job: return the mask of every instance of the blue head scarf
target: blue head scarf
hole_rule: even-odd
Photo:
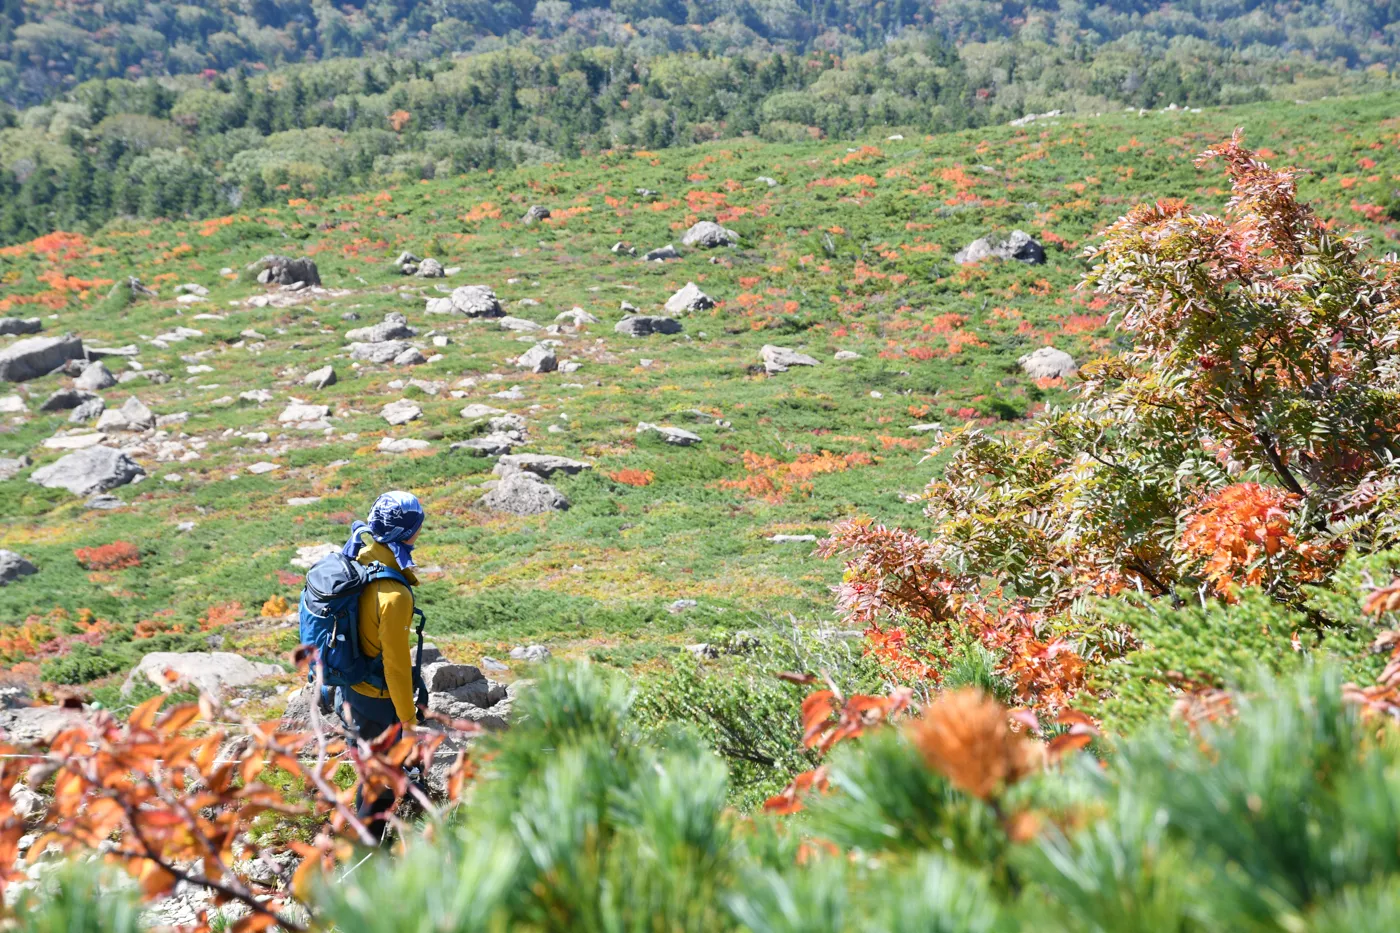
[[[368,530],[374,540],[389,547],[402,570],[413,566],[412,547],[403,542],[413,537],[421,527],[425,518],[425,513],[417,497],[407,492],[395,490],[382,494],[371,507],[367,522],[355,521],[346,544],[342,552],[351,559],[355,558],[360,547],[360,533]]]

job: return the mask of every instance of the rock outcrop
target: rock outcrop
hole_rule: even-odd
[[[59,337],[31,337],[16,342],[0,351],[0,382],[21,382],[41,377],[61,367],[69,361],[83,359],[85,355],[81,339],[70,334]]]

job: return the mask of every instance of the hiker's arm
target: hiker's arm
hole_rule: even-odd
[[[413,687],[410,641],[413,601],[407,590],[400,586],[387,585],[380,588],[380,640],[386,684],[400,722],[417,723],[417,712]]]

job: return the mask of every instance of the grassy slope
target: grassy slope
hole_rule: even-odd
[[[626,666],[647,662],[713,628],[741,628],[754,612],[825,617],[840,565],[811,558],[809,546],[766,542],[771,533],[821,533],[834,519],[857,512],[917,525],[915,494],[931,474],[910,423],[1018,416],[1065,395],[1062,387],[1032,385],[1014,366],[1018,356],[1050,341],[1082,360],[1108,345],[1107,309],[1074,286],[1085,267],[1079,248],[1134,202],[1166,195],[1220,207],[1220,175],[1193,167],[1192,155],[1238,126],[1283,161],[1315,170],[1301,186],[1341,228],[1369,227],[1387,249],[1397,236],[1379,211],[1400,171],[1392,114],[1400,96],[1189,113],[1120,114],[907,140],[824,141],[796,147],[741,140],[656,154],[621,152],[553,167],[457,178],[250,214],[227,223],[129,223],[52,251],[43,243],[0,251],[0,306],[11,314],[51,313],[46,332],[75,331],[95,344],[142,342],[141,362],[176,376],[164,387],[139,381],[103,393],[114,408],[132,391],[159,413],[192,412],[183,432],[208,444],[193,463],[144,463],[152,478],[117,492],[131,507],[112,513],[85,511],[81,500],[16,479],[0,485],[0,544],[31,557],[42,573],[0,590],[0,623],[66,612],[53,631],[82,634],[73,620],[84,607],[111,623],[96,653],[144,650],[123,642],[140,619],[194,631],[211,606],[238,602],[248,618],[272,595],[296,599],[287,564],[298,545],[342,540],[349,513],[361,514],[380,489],[406,486],[423,496],[431,516],[419,560],[442,568],[420,590],[434,633],[456,635],[488,654],[528,639]],[[557,483],[575,504],[569,512],[529,520],[493,515],[473,506],[492,464],[446,449],[477,430],[456,413],[473,400],[520,412],[531,420],[534,451],[583,457],[598,464],[595,473]],[[576,375],[517,375],[509,361],[530,346],[491,323],[425,316],[420,295],[435,292],[387,265],[401,248],[464,267],[448,284],[489,283],[517,315],[544,323],[577,304],[604,320],[559,350],[585,364]],[[408,370],[368,366],[354,376],[341,334],[395,310],[453,340],[440,362]],[[279,310],[228,306],[262,289],[217,273],[271,251],[314,255],[326,285],[354,293]],[[722,302],[717,309],[687,317],[685,336],[632,340],[612,333],[622,299],[650,312],[690,279]],[[955,267],[951,254],[977,235],[1019,227],[1047,241],[1048,265]],[[691,222],[716,216],[743,236],[742,250],[688,251],[681,262],[648,264],[607,251],[619,238],[643,250],[675,240]],[[32,413],[0,424],[0,455],[56,459],[40,445],[66,418],[32,412],[62,378],[24,384]],[[276,418],[287,395],[332,405],[338,436],[279,434]],[[141,567],[92,575],[78,566],[73,549],[119,539],[141,545]],[[103,287],[62,281],[56,273],[85,280],[138,276],[161,287],[162,299],[104,312]],[[752,371],[764,342],[799,348],[823,361],[770,379]],[[502,372],[458,399],[389,388],[391,379],[444,380]],[[636,437],[638,420],[697,429],[704,444],[682,449]],[[827,451],[855,465],[840,472],[793,475],[780,465]],[[378,408],[407,394],[424,406],[423,420],[389,429]],[[226,643],[267,655],[291,644],[289,631],[241,638],[230,628]],[[722,485],[765,473],[746,467],[745,454],[773,458],[767,473],[781,495]],[[432,439],[427,455],[393,456],[373,450],[383,435]],[[299,376],[333,358],[342,381],[323,392],[301,388]],[[205,336],[160,351],[137,338],[195,325]],[[177,306],[172,286],[191,280],[213,289],[208,305]],[[277,400],[213,408],[208,401],[261,387]],[[654,482],[638,489],[607,478],[618,469],[652,470]],[[548,204],[556,217],[528,229],[517,221],[530,203]],[[728,420],[732,429],[696,426],[682,413],[696,407]],[[182,356],[203,351],[213,372],[189,377]],[[270,475],[227,477],[259,459],[283,465]],[[675,598],[698,598],[700,609],[673,617],[663,607]],[[526,400],[500,403],[488,393],[518,382]],[[39,658],[22,638],[8,646],[8,662]],[[272,432],[267,446],[224,435],[230,430]],[[267,335],[260,349],[238,344],[246,327]],[[863,353],[855,363],[833,363],[837,348]],[[319,503],[292,509],[286,498],[315,495]],[[222,321],[190,321],[197,312],[226,313]],[[64,641],[47,645],[43,657],[70,650]],[[639,186],[662,192],[653,202],[637,197]]]

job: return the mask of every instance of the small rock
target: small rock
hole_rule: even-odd
[[[38,333],[42,330],[42,323],[39,317],[25,319],[8,317],[0,317],[0,336],[11,336],[28,335]]]
[[[706,249],[737,244],[739,237],[735,232],[727,229],[712,221],[699,221],[687,230],[682,239],[682,244],[688,246],[696,246]]]
[[[625,336],[640,337],[656,334],[674,334],[682,332],[683,328],[681,323],[669,317],[640,315],[622,319],[614,327],[614,332]]]
[[[386,404],[381,411],[381,416],[391,425],[398,426],[421,417],[423,413],[420,406],[408,399],[400,399],[400,400]]]
[[[415,275],[421,278],[440,278],[445,277],[446,272],[442,264],[436,259],[430,257],[424,259],[418,266]]]
[[[768,541],[775,543],[809,543],[816,542],[818,539],[816,535],[807,534],[803,535],[783,534],[775,534],[767,538]]]
[[[21,577],[35,574],[39,571],[34,564],[16,552],[0,548],[0,586],[5,586]]]
[[[0,396],[0,414],[21,414],[27,412],[27,405],[24,397],[17,395],[10,395],[6,396]]]
[[[418,365],[428,362],[427,358],[416,348],[412,347],[408,347],[393,358],[394,365],[405,366]]]
[[[105,410],[105,401],[100,397],[94,397],[73,409],[68,419],[71,424],[82,424],[100,417]]]
[[[26,454],[16,458],[0,458],[0,482],[12,479],[21,471],[31,465],[31,460]]]
[[[279,665],[253,662],[238,654],[223,652],[153,652],[144,656],[137,666],[128,676],[122,687],[122,694],[127,695],[143,680],[166,692],[173,690],[179,681],[187,682],[214,696],[219,696],[229,689],[251,685],[264,678],[280,674],[284,671]],[[167,673],[176,674],[176,681],[172,682]]]
[[[562,312],[556,316],[555,321],[561,323],[566,321],[570,322],[575,326],[580,326],[599,323],[599,319],[586,311],[580,307],[574,307],[568,311]]]
[[[720,651],[717,646],[707,643],[698,643],[685,646],[685,650],[698,659],[717,659],[720,655]]]
[[[913,433],[928,433],[942,430],[942,424],[936,423],[926,423],[911,425],[907,429]]]
[[[954,262],[961,265],[975,263],[989,258],[1008,261],[1013,260],[1029,264],[1041,264],[1045,262],[1045,253],[1042,245],[1021,230],[1015,230],[1005,240],[997,240],[990,237],[979,238],[955,254]]]
[[[406,438],[394,438],[384,437],[376,448],[382,452],[400,454],[429,449],[432,445],[426,440]]]
[[[325,388],[336,383],[337,377],[335,370],[331,365],[326,365],[307,374],[301,381],[303,385],[319,389]]]
[[[477,419],[498,416],[508,414],[505,410],[478,403],[474,403],[468,405],[461,410],[461,417],[468,419]]]
[[[690,282],[668,299],[664,307],[668,315],[674,316],[688,312],[693,312],[713,308],[715,304],[714,300],[700,290],[694,282]]]
[[[526,332],[537,331],[542,329],[541,325],[530,320],[511,316],[505,316],[498,319],[498,323],[501,329],[516,332]]]
[[[636,433],[640,434],[650,432],[658,434],[666,443],[679,446],[691,446],[702,442],[702,437],[686,430],[674,427],[657,425],[641,421],[636,428]]]
[[[592,469],[592,464],[556,455],[530,454],[502,456],[493,469],[493,473],[503,477],[514,472],[529,472],[544,478],[548,478],[558,471],[568,475],[576,475],[584,471]]]
[[[272,401],[274,397],[272,392],[266,389],[256,389],[239,393],[239,399],[260,404]]]
[[[1067,352],[1046,345],[1020,358],[1018,363],[1027,376],[1035,379],[1048,378],[1065,378],[1077,372],[1077,366],[1074,360]]]
[[[250,473],[254,475],[262,475],[280,469],[280,465],[274,462],[264,461],[260,461],[251,465],[247,468]]]
[[[94,392],[109,388],[117,384],[117,379],[100,360],[86,367],[82,373],[74,381],[74,387],[79,390]]]
[[[145,475],[145,471],[123,451],[104,446],[95,446],[65,455],[52,464],[36,469],[28,480],[47,488],[63,488],[76,495],[86,496],[128,484]]]
[[[550,217],[552,212],[547,208],[539,205],[532,205],[521,218],[522,223],[527,226],[533,225]]]
[[[862,358],[860,354],[853,351],[845,350],[839,350],[834,355],[834,360],[840,362],[854,361]]]
[[[535,515],[568,509],[570,503],[557,489],[532,472],[516,471],[503,476],[496,487],[487,492],[481,499],[483,505],[491,510],[523,516]]]
[[[292,423],[315,422],[326,418],[329,413],[329,406],[325,405],[299,403],[295,402],[287,405],[277,418],[280,423]]]
[[[694,608],[699,604],[695,599],[677,599],[666,607],[668,612],[672,614],[678,614]]]
[[[540,663],[550,659],[553,655],[548,648],[542,645],[535,644],[528,646],[517,646],[511,650],[509,656],[512,660]]]
[[[799,365],[808,366],[818,366],[818,361],[812,357],[787,348],[778,347],[773,345],[764,345],[760,353],[766,373],[771,374],[786,372],[791,366]]]
[[[308,570],[325,557],[340,551],[341,547],[330,543],[314,544],[297,548],[297,556],[289,561],[291,566]]]
[[[104,433],[123,432],[140,432],[155,429],[155,417],[150,409],[135,397],[131,395],[119,409],[104,411],[96,426],[97,430]]]
[[[72,409],[97,397],[92,393],[70,388],[61,388],[52,393],[40,406],[39,411],[46,412]]]
[[[544,373],[553,371],[558,368],[558,361],[554,349],[544,344],[537,344],[516,360],[517,367],[536,373]]]
[[[666,260],[680,258],[680,254],[671,243],[666,246],[654,249],[647,252],[643,257],[645,261],[653,261],[662,262]]]

